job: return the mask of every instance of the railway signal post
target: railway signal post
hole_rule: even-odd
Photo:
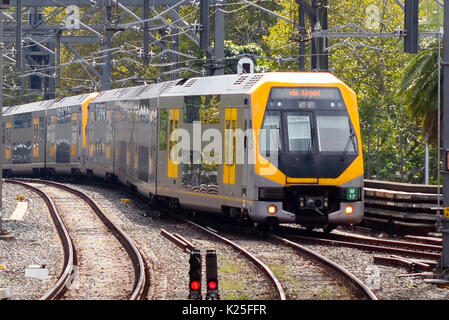
[[[193,300],[202,300],[202,296],[201,292],[202,268],[201,252],[197,249],[193,249],[190,254],[189,265],[190,263],[189,278],[189,294],[188,299]]]
[[[207,289],[206,300],[219,300],[220,298],[218,291],[218,278],[217,259],[216,250],[207,250],[206,255],[206,277]]]

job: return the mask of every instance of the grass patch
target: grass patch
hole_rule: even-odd
[[[240,272],[241,270],[241,268],[239,264],[235,262],[229,261],[225,261],[219,268],[219,272],[230,274],[235,274]]]
[[[239,295],[235,293],[226,293],[228,294],[224,294],[222,297],[223,300],[250,300],[249,296],[247,294],[243,294]]]
[[[270,265],[270,269],[271,269],[278,279],[286,281],[292,281],[292,277],[290,273],[287,271],[285,266],[283,265],[278,264],[274,265]]]

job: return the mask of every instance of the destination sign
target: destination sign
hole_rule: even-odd
[[[270,99],[284,99],[317,100],[341,100],[340,92],[338,88],[312,88],[290,87],[284,87],[280,88],[273,88],[271,92]]]

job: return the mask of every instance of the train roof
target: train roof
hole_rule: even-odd
[[[174,80],[155,84],[124,88],[114,89],[101,92],[92,102],[97,103],[122,100],[136,100],[163,97],[191,95],[245,94],[249,93],[256,88],[262,83],[269,82],[292,83],[312,85],[331,84],[342,84],[343,82],[330,73],[324,72],[316,73],[306,72],[275,72],[271,73],[251,74],[237,74],[217,76],[182,79]]]
[[[32,112],[44,110],[46,109],[54,103],[55,99],[51,99],[53,100],[47,100],[34,102],[26,104],[16,106],[8,107],[4,107],[3,110],[3,115],[6,115],[5,116]]]
[[[161,96],[201,95],[236,94],[248,94],[263,83],[270,82],[276,82],[285,84],[312,85],[335,84],[343,84],[342,81],[330,73],[326,72],[275,72],[256,74],[251,73],[226,75],[219,76],[192,78],[179,80],[175,82],[167,83],[165,90],[161,94]]]
[[[249,74],[236,74],[216,76],[181,79],[154,84],[108,90],[98,93],[83,94],[55,100],[40,101],[12,107],[3,108],[4,115],[10,115],[37,111],[47,109],[51,109],[59,107],[81,105],[94,94],[97,95],[92,101],[93,103],[123,100],[135,100],[175,96],[234,94],[249,94],[262,84],[267,82],[271,82],[283,84],[290,84],[305,85],[309,86],[326,84],[345,85],[342,81],[332,74],[327,72],[271,72],[273,73]]]
[[[86,93],[88,94],[83,94],[79,95],[66,97],[54,100],[54,103],[48,106],[47,105],[48,109],[52,109],[57,108],[64,107],[81,106],[90,97],[95,94],[95,95],[99,93]]]
[[[109,90],[101,92],[92,102],[94,103],[109,102],[123,100],[136,100],[153,98],[157,98],[166,86],[169,86],[172,81],[166,82],[148,85],[144,85],[140,86],[123,88]]]

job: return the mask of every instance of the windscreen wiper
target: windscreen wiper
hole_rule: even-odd
[[[356,150],[355,143],[354,139],[355,135],[351,127],[350,132],[350,134],[348,138],[343,152],[340,159],[341,161],[345,161],[348,149],[351,142],[352,142],[354,150]]]
[[[312,155],[312,149],[313,141],[316,129],[315,131],[315,129],[311,129],[311,135],[309,144],[307,152],[307,159],[311,159]]]

